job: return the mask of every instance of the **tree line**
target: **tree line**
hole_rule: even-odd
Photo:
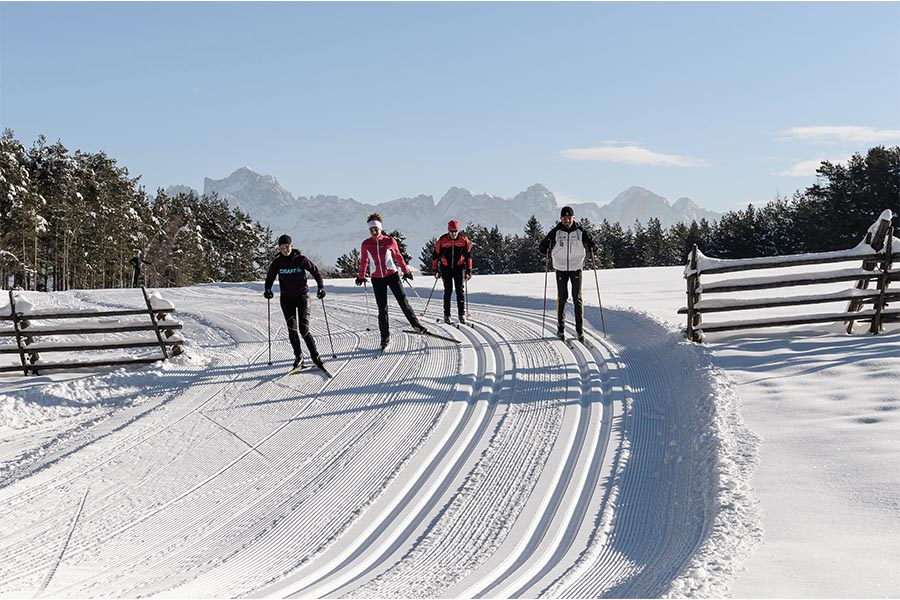
[[[818,182],[790,198],[778,198],[758,208],[751,204],[745,209],[726,212],[718,221],[710,223],[705,219],[663,228],[657,218],[651,218],[644,225],[636,220],[629,228],[606,220],[598,224],[582,218],[579,223],[599,245],[596,255],[588,259],[587,265],[605,269],[617,268],[683,265],[694,244],[706,255],[727,259],[818,252],[851,248],[864,238],[868,228],[885,209],[893,210],[895,228],[900,210],[900,146],[887,148],[880,146],[868,149],[866,155],[856,154],[845,164],[823,161],[817,170]],[[539,253],[538,246],[546,231],[533,215],[521,234],[503,234],[497,226],[487,227],[469,221],[463,231],[473,244],[473,272],[480,274],[540,272],[546,268],[545,257]],[[432,237],[419,254],[419,265],[423,273],[431,274],[432,255],[437,239]],[[344,276],[356,275],[352,265],[358,265],[358,250],[338,260],[338,270]]]
[[[0,137],[0,283],[4,287],[58,291],[72,289],[123,287],[130,284],[132,267],[128,262],[137,248],[145,253],[144,273],[147,285],[158,287],[183,286],[212,281],[245,281],[258,279],[274,255],[271,231],[215,195],[198,197],[195,193],[171,196],[160,190],[151,198],[128,171],[105,153],[71,152],[59,141],[49,145],[43,135],[28,149],[7,128]]]

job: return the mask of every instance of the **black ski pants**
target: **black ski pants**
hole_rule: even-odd
[[[309,324],[310,314],[308,298],[308,294],[291,295],[282,293],[280,297],[280,305],[286,321],[290,340],[295,358],[303,355],[301,343],[301,336],[308,349],[312,359],[319,357],[315,342],[309,330]]]
[[[571,283],[573,304],[574,305],[576,333],[580,336],[583,332],[583,310],[582,287],[582,270],[568,271],[555,271],[558,292],[557,301],[557,327],[560,332],[564,330],[566,301],[567,302],[569,296],[568,291],[569,283]]]
[[[410,306],[402,285],[399,273],[395,273],[386,277],[371,279],[373,292],[378,310],[378,322],[382,341],[388,340],[390,336],[388,317],[387,292],[389,287],[395,297],[399,306],[413,329],[418,330],[421,326],[414,312]]]
[[[449,316],[451,313],[451,296],[455,285],[458,312],[458,316],[465,316],[465,311],[464,272],[463,268],[446,269],[442,267],[440,271],[444,287],[443,303],[444,307],[444,315]]]

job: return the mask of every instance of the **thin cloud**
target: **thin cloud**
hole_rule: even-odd
[[[813,177],[817,175],[816,171],[824,160],[833,163],[840,163],[848,161],[849,157],[831,158],[822,158],[804,161],[797,163],[785,170],[778,173],[779,176],[792,177]]]
[[[659,153],[634,145],[624,146],[604,146],[584,148],[565,149],[560,151],[560,156],[567,159],[576,160],[583,160],[633,165],[667,166],[682,167],[704,167],[710,165],[709,161],[676,155]]]
[[[817,142],[874,143],[900,140],[900,130],[879,129],[861,126],[814,126],[810,127],[796,127],[784,131],[781,139],[788,140],[797,140]]]

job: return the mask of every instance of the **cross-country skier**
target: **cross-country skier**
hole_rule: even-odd
[[[324,369],[322,360],[317,350],[315,342],[309,330],[308,273],[312,275],[318,285],[317,298],[323,299],[326,294],[323,280],[316,265],[298,249],[292,248],[292,238],[285,233],[278,238],[279,254],[271,263],[265,280],[264,297],[269,300],[274,297],[272,287],[277,274],[280,287],[280,303],[286,322],[295,358],[293,368],[297,368],[302,365],[303,355],[300,337],[304,339],[314,365]]]
[[[448,224],[448,231],[437,240],[433,254],[432,267],[436,279],[442,278],[444,287],[444,323],[451,323],[451,295],[455,284],[459,322],[465,325],[465,295],[463,281],[471,279],[472,271],[471,244],[467,237],[461,234],[458,221],[452,219]]]
[[[413,275],[400,252],[395,239],[382,233],[383,220],[380,214],[376,213],[367,216],[370,237],[362,242],[360,252],[360,269],[355,282],[358,287],[366,282],[367,271],[371,277],[373,291],[378,309],[378,319],[381,338],[381,350],[385,349],[389,343],[390,337],[387,304],[387,290],[390,289],[414,331],[423,334],[429,333],[419,322],[406,297],[398,271],[403,271],[403,281],[412,281]]]
[[[567,205],[561,209],[560,223],[550,230],[539,246],[540,252],[546,256],[552,251],[552,259],[555,272],[558,292],[557,299],[557,336],[564,341],[565,308],[568,297],[568,283],[571,282],[576,331],[579,341],[584,342],[583,321],[582,272],[587,250],[596,249],[596,244],[588,232],[574,222],[574,210]]]
[[[142,250],[136,249],[133,257],[128,261],[133,267],[133,274],[132,287],[139,287],[143,284],[142,265],[144,264],[151,265],[153,264],[143,259]]]

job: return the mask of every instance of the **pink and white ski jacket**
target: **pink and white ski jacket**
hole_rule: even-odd
[[[359,279],[367,276],[367,267],[371,278],[381,278],[390,276],[399,270],[407,274],[409,270],[399,250],[396,240],[389,236],[382,234],[375,238],[369,237],[361,243]]]

